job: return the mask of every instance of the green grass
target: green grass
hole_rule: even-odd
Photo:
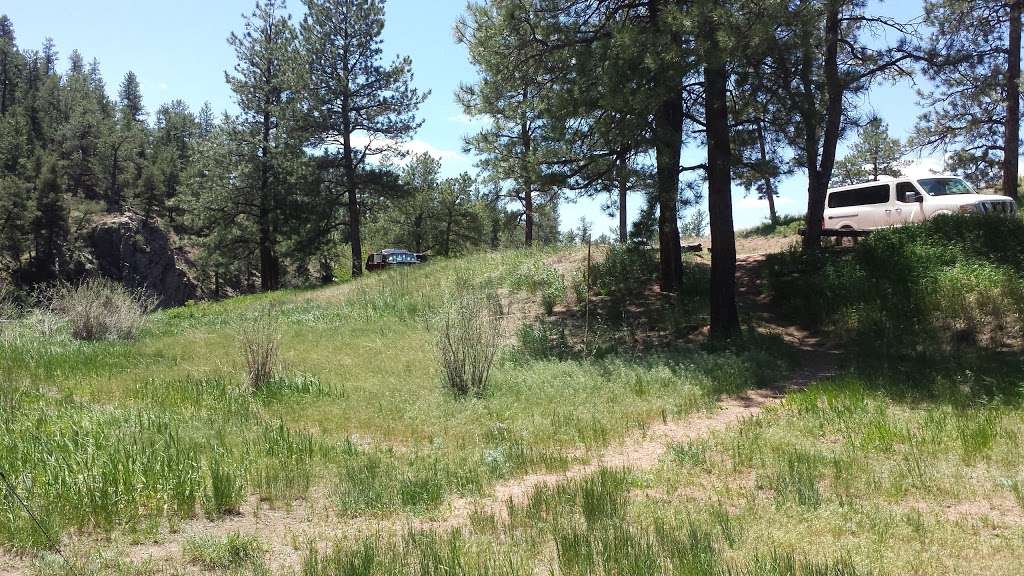
[[[338,542],[326,552],[312,549],[306,556],[301,573],[305,576],[431,574],[484,574],[513,575],[543,573],[574,575],[643,575],[658,574],[714,576],[736,575],[839,576],[875,573],[855,567],[846,557],[831,557],[831,551],[816,553],[811,559],[765,545],[764,550],[748,557],[735,557],[736,545],[747,536],[731,513],[718,504],[682,515],[677,507],[655,507],[645,498],[633,496],[633,491],[643,486],[643,480],[624,470],[600,469],[593,474],[557,486],[538,489],[524,504],[510,504],[506,520],[477,515],[471,527],[444,531],[411,531],[401,534]]]
[[[741,558],[762,556],[765,546],[794,551],[797,557],[816,558],[824,549],[841,550],[853,567],[878,567],[880,573],[905,574],[976,573],[1013,574],[1024,559],[1022,553],[1020,470],[1024,469],[1024,455],[1017,447],[1024,423],[1020,395],[991,399],[988,390],[1016,387],[1024,375],[1024,365],[994,370],[978,358],[917,371],[917,377],[900,386],[893,383],[905,375],[851,375],[816,384],[786,398],[781,408],[695,445],[678,445],[652,480],[662,498],[690,514],[702,509],[708,500],[720,502],[730,513],[737,536],[734,549]],[[967,377],[950,387],[949,377],[973,372],[975,385]]]
[[[151,314],[134,342],[83,342],[74,340],[60,329],[42,334],[38,322],[26,317],[6,327],[0,343],[0,410],[0,463],[53,535],[130,534],[175,526],[191,518],[246,514],[253,498],[283,507],[321,488],[341,515],[433,514],[450,496],[485,493],[495,481],[534,471],[557,471],[584,460],[626,433],[663,418],[679,418],[708,406],[718,394],[762,384],[776,378],[786,364],[759,348],[722,354],[679,348],[642,358],[611,353],[599,360],[534,358],[507,344],[500,354],[487,392],[481,398],[459,399],[443,388],[432,345],[431,322],[452,287],[502,291],[530,300],[531,286],[550,286],[545,252],[507,252],[480,255],[378,274],[322,290],[292,290],[187,306]],[[256,393],[247,388],[238,331],[270,309],[280,332],[281,365],[276,377]],[[13,550],[40,550],[49,546],[6,495],[0,510],[0,545]]]
[[[384,529],[353,533],[304,552],[300,575],[478,574],[827,576],[964,573],[1013,574],[1024,561],[1019,518],[1024,517],[1024,410],[1024,361],[1013,351],[966,347],[944,357],[851,355],[851,372],[789,395],[780,406],[706,438],[671,445],[657,468],[646,472],[608,469],[537,490],[493,515],[474,512],[465,526],[431,529],[409,527],[445,515],[450,497],[486,495],[495,482],[535,472],[557,472],[593,459],[603,447],[654,422],[681,419],[712,404],[716,396],[777,382],[786,374],[788,350],[777,342],[750,337],[728,351],[676,346],[640,353],[610,347],[600,355],[558,346],[560,326],[550,319],[506,340],[485,393],[461,399],[444,388],[431,344],[433,320],[453,287],[499,291],[517,304],[534,301],[551,280],[543,251],[486,254],[385,273],[321,290],[287,291],[188,306],[151,315],[136,341],[81,343],[58,331],[43,333],[30,317],[6,326],[0,347],[0,463],[51,534],[70,544],[68,568],[8,494],[0,505],[0,547],[33,555],[34,573],[120,576],[170,573],[267,574],[265,541],[225,528],[221,536],[183,537],[180,569],[129,560],[124,545],[169,537],[186,522],[210,523],[214,530],[266,506],[285,508],[304,498],[345,522],[383,522]],[[282,361],[275,378],[256,392],[246,387],[238,330],[269,309],[279,327]],[[977,268],[979,250],[955,259],[957,277],[985,280],[986,266],[1009,270],[1009,255],[993,256]],[[631,279],[644,262],[624,254],[604,268],[608,298],[627,295],[611,284]],[[606,326],[612,343],[629,328]],[[917,239],[893,243],[915,254]],[[307,544],[299,534],[291,544],[302,550]]]

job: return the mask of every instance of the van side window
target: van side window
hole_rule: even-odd
[[[828,204],[829,208],[840,208],[854,206],[889,203],[890,197],[890,184],[837,191],[830,194],[828,198]]]
[[[896,191],[896,197],[899,202],[907,203],[906,198],[907,193],[916,193],[917,191],[916,187],[912,183],[908,182],[902,182],[897,184]]]

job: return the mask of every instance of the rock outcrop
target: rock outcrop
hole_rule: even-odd
[[[197,296],[198,286],[190,271],[191,265],[186,256],[175,248],[173,236],[156,222],[133,213],[106,216],[91,226],[85,236],[92,258],[95,273],[121,283],[129,289],[143,289],[156,297],[158,307],[171,307],[181,305]]]

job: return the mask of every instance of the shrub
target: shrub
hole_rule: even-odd
[[[754,227],[747,229],[738,231],[735,235],[739,238],[767,237],[772,236],[789,236],[796,235],[801,227],[805,224],[805,215],[780,215],[776,223],[766,221]]]
[[[498,347],[502,329],[502,315],[497,297],[493,294],[467,293],[452,300],[441,313],[437,323],[435,346],[441,364],[443,383],[459,397],[470,395],[481,396],[484,392]]]
[[[257,391],[261,390],[274,380],[278,366],[280,337],[277,332],[278,327],[271,317],[269,313],[264,311],[259,314],[249,323],[243,326],[239,335],[239,342],[246,366],[246,383],[252,390]]]
[[[566,289],[565,281],[556,269],[538,260],[531,260],[526,262],[513,271],[509,283],[510,287],[515,290],[525,291],[529,294],[540,297],[545,314],[551,315],[556,304],[565,297]]]
[[[573,351],[568,339],[564,323],[559,325],[540,319],[535,325],[525,324],[521,326],[517,334],[520,347],[527,357],[541,359],[564,359],[570,357]]]
[[[141,290],[129,290],[118,284],[104,279],[90,279],[78,285],[59,285],[49,294],[50,310],[57,316],[68,323],[73,338],[90,341],[133,339],[143,326],[146,314],[154,308],[156,301]]]
[[[591,269],[591,285],[598,295],[605,296],[624,301],[628,301],[632,298],[645,292],[656,277],[658,268],[656,252],[644,246],[633,243],[610,246],[603,260],[593,262]]]

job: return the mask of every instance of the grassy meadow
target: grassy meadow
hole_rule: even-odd
[[[709,406],[719,394],[768,383],[784,365],[756,351],[725,354],[679,349],[641,358],[611,355],[596,361],[537,359],[520,351],[512,336],[501,350],[488,390],[480,399],[458,399],[442,386],[432,341],[432,320],[448,298],[469,288],[504,293],[507,308],[530,307],[549,272],[542,252],[513,252],[476,256],[375,275],[360,281],[314,291],[289,291],[193,305],[154,313],[135,341],[84,342],[70,338],[61,323],[40,311],[4,324],[0,377],[3,381],[0,463],[22,496],[36,512],[44,531],[6,493],[0,521],[0,543],[9,551],[28,554],[50,548],[50,538],[65,536],[125,539],[154,538],[199,515],[212,519],[234,515],[254,496],[273,508],[309,497],[325,498],[342,515],[438,514],[449,496],[483,494],[494,481],[536,471],[557,471],[591,458],[594,452],[652,421],[679,418]],[[278,334],[282,368],[271,382],[256,391],[247,388],[239,336],[245,327],[268,318]]]
[[[133,341],[84,342],[72,339],[59,320],[38,311],[4,323],[0,361],[0,465],[38,517],[30,517],[7,492],[0,508],[0,573],[7,557],[13,574],[179,575],[198,574],[337,576],[346,575],[577,575],[838,576],[904,574],[1017,574],[1024,563],[1024,359],[1012,345],[1020,325],[1009,321],[999,338],[962,339],[963,327],[987,325],[995,313],[974,303],[946,317],[933,314],[951,290],[930,290],[933,278],[967,277],[1009,306],[1020,286],[1016,256],[998,258],[941,245],[927,228],[883,235],[822,267],[811,288],[796,290],[786,270],[808,264],[787,253],[767,262],[768,290],[791,290],[790,308],[847,338],[838,373],[793,392],[758,415],[691,441],[673,443],[649,469],[606,468],[528,492],[523,499],[473,510],[463,523],[447,522],[455,498],[486,499],[495,485],[538,473],[557,473],[600,458],[601,451],[660,422],[682,422],[712,407],[719,396],[787,381],[798,357],[780,341],[751,335],[731,350],[684,343],[640,350],[629,347],[643,281],[629,254],[611,252],[595,270],[595,337],[608,341],[583,353],[558,333],[577,329],[577,265],[553,269],[572,254],[539,251],[483,254],[384,273],[322,289],[282,291],[155,312]],[[497,294],[507,323],[488,386],[480,395],[458,396],[444,386],[434,342],[444,307],[468,292]],[[920,305],[899,319],[936,353],[924,353],[897,334],[866,347],[864,337],[879,314],[896,314],[876,292],[842,299],[838,275],[855,279],[893,262],[876,260],[886,246],[892,259],[909,253],[912,295]],[[330,509],[340,530],[291,544],[291,561],[282,562],[275,534],[234,527],[261,509],[287,511],[311,502]],[[265,323],[279,335],[280,369],[258,390],[248,386],[240,339],[248,328]],[[693,297],[679,323],[699,318],[702,297],[692,281]],[[147,560],[133,549],[171,544],[170,554]],[[823,293],[839,302],[830,315],[813,301]],[[62,559],[49,539],[60,538]]]

